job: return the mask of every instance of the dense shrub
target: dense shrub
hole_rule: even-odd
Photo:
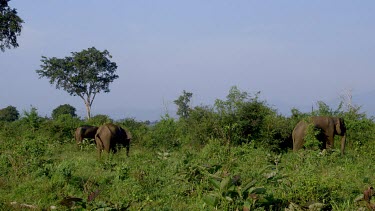
[[[19,117],[19,113],[15,106],[9,106],[8,107],[1,109],[0,110],[0,121],[12,122],[13,121],[17,120]]]
[[[146,146],[154,148],[161,148],[167,150],[169,150],[180,146],[181,142],[179,138],[180,137],[177,133],[177,124],[175,120],[167,115],[163,117],[162,118],[162,119],[153,126],[151,134],[151,139],[146,142]]]
[[[181,134],[182,134],[184,143],[191,146],[199,147],[203,146],[208,143],[208,140],[212,138],[218,137],[218,127],[219,127],[216,113],[214,113],[213,108],[206,106],[198,106],[191,110],[189,114],[189,118],[184,119],[180,119],[179,123]]]
[[[68,104],[64,104],[59,106],[53,110],[51,115],[54,120],[55,118],[55,120],[61,115],[69,115],[73,117],[77,117],[76,112],[76,108]]]
[[[130,144],[139,143],[145,143],[147,139],[148,141],[149,139],[150,133],[150,129],[151,127],[149,122],[144,122],[136,121],[135,119],[131,118],[126,118],[126,119],[118,121],[117,123],[118,123],[125,128],[127,128],[131,134],[132,136],[132,143]]]
[[[360,112],[359,108],[348,111],[342,114],[343,119],[344,118],[347,129],[347,142],[348,146],[353,147],[357,149],[362,146],[367,147],[369,141],[374,140],[375,128],[375,126],[373,118],[368,118],[366,114]]]
[[[237,145],[259,139],[262,135],[262,131],[265,126],[265,120],[267,116],[275,113],[274,110],[267,106],[266,102],[259,99],[259,93],[256,93],[254,97],[245,92],[241,92],[237,87],[232,87],[225,101],[221,100],[216,100],[215,105],[215,109],[218,114],[219,123],[222,136],[223,139],[232,144]]]
[[[87,121],[88,124],[91,125],[99,126],[106,123],[111,123],[114,121],[107,115],[97,114],[99,115],[96,115],[92,117],[88,120]]]
[[[41,134],[45,134],[49,137],[50,137],[52,141],[56,141],[60,143],[64,143],[71,142],[74,138],[74,133],[76,128],[81,125],[84,124],[79,118],[71,116],[70,114],[62,114],[58,116],[56,120],[48,120],[44,122],[41,126],[40,131]]]
[[[261,131],[261,136],[255,140],[256,145],[260,145],[264,147],[268,148],[272,151],[277,152],[285,152],[289,149],[292,149],[293,145],[292,136],[291,136],[295,125],[293,119],[282,116],[275,113],[266,116],[264,120],[264,126]]]
[[[276,111],[268,106],[266,102],[259,99],[259,93],[256,93],[254,97],[245,92],[241,92],[237,87],[232,87],[228,95],[226,100],[216,100],[214,107],[204,106],[199,106],[190,110],[188,118],[180,119],[179,123],[183,128],[181,130],[188,143],[198,145],[206,144],[211,138],[223,140],[222,144],[239,145],[247,143],[254,142],[257,146],[270,148],[275,151],[282,151],[291,146],[291,134],[293,127],[292,119],[278,115]]]
[[[33,107],[31,107],[30,111],[24,111],[23,116],[21,119],[24,123],[26,125],[34,132],[39,129],[40,126],[42,122],[46,120],[45,118],[40,117],[37,111],[37,108]]]

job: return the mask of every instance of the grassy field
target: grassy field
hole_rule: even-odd
[[[200,106],[193,108],[186,107],[185,116],[175,119],[165,115],[157,123],[141,122],[130,119],[114,121],[103,115],[97,115],[87,122],[67,114],[61,115],[53,119],[39,116],[35,108],[25,112],[21,118],[11,121],[0,121],[0,210],[52,210],[251,210],[365,210],[367,204],[361,199],[363,191],[374,185],[375,125],[373,119],[360,112],[358,106],[344,111],[341,105],[335,111],[320,101],[318,110],[308,113],[303,113],[293,108],[290,117],[280,115],[257,97],[251,97],[233,87],[226,100],[217,100],[214,106]],[[317,115],[338,116],[345,120],[347,131],[346,155],[342,156],[337,145],[333,150],[319,150],[318,146],[296,152],[291,152],[291,132],[298,121]],[[74,131],[78,126],[88,124],[99,126],[106,122],[113,122],[129,129],[133,137],[128,158],[124,149],[115,154],[105,154],[99,159],[94,142],[88,142],[78,147],[73,138]],[[338,135],[335,144],[340,144]],[[315,140],[309,143],[320,143]]]
[[[307,207],[312,204],[323,206],[327,210],[356,210],[364,205],[360,203],[355,203],[355,199],[369,186],[375,181],[373,159],[375,151],[373,147],[366,147],[355,150],[348,148],[346,156],[341,156],[339,151],[324,152],[308,150],[303,150],[297,153],[288,152],[278,155],[262,148],[256,148],[251,144],[233,147],[223,146],[219,140],[212,140],[200,149],[184,147],[170,151],[146,148],[132,144],[130,156],[126,157],[124,149],[117,154],[98,159],[94,144],[87,144],[79,149],[73,142],[61,144],[40,140],[31,140],[26,144],[15,144],[1,138],[0,206],[4,209],[17,209],[23,204],[32,205],[40,209],[48,210],[53,206],[63,210],[68,208],[94,210],[101,208],[108,210],[220,210],[242,210],[243,206],[253,210],[282,210],[294,204],[300,208]],[[10,204],[11,202],[18,202],[18,207]]]

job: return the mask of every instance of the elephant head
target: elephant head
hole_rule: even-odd
[[[323,149],[328,148],[332,148],[334,145],[334,136],[337,135],[342,136],[341,143],[341,154],[343,155],[345,150],[346,134],[346,127],[343,119],[342,118],[322,116],[317,116],[315,117],[311,117],[310,122],[317,128],[321,130],[321,134],[317,136],[318,140],[323,143],[322,147]],[[293,131],[292,135],[293,141],[293,150],[295,151],[303,147],[304,141],[304,137],[306,134],[308,123],[301,120],[296,126]]]
[[[131,138],[131,135],[129,131],[117,125],[111,123],[107,123],[99,127],[95,135],[95,140],[97,147],[99,158],[101,155],[101,151],[105,150],[108,154],[111,150],[114,153],[118,152],[117,151],[117,146],[121,146],[126,147],[127,152],[126,150],[127,157],[129,154],[129,150]]]
[[[86,138],[94,139],[95,137],[95,135],[98,129],[99,128],[95,126],[85,125],[84,126],[78,127],[75,132],[75,139],[77,144],[83,143],[82,142],[85,137]]]

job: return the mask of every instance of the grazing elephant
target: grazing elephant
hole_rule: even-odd
[[[117,150],[117,146],[120,145],[126,147],[126,153],[128,157],[129,155],[129,149],[130,145],[131,135],[129,131],[124,129],[121,127],[111,123],[107,123],[99,127],[95,136],[95,139],[99,156],[100,158],[101,154],[101,151],[105,150],[108,154],[111,151],[116,152]]]
[[[344,154],[346,138],[346,127],[343,119],[342,118],[322,116],[317,116],[315,117],[311,117],[311,122],[314,126],[316,128],[321,130],[321,133],[317,137],[318,140],[322,142],[322,149],[328,148],[332,148],[334,145],[334,136],[337,135],[342,136],[341,141],[341,154]],[[305,141],[304,139],[309,123],[304,121],[300,121],[296,126],[293,131],[292,135],[293,143],[293,151],[297,151],[303,147]]]
[[[82,142],[85,137],[86,138],[94,139],[95,137],[95,135],[98,129],[98,127],[94,126],[85,125],[77,128],[75,132],[75,139],[77,144],[83,143]]]

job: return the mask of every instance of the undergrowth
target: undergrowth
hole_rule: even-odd
[[[356,110],[347,112],[330,110],[324,103],[321,110],[306,115],[294,109],[290,118],[279,115],[256,96],[252,97],[233,88],[225,101],[217,101],[214,107],[201,106],[188,109],[185,117],[177,120],[166,115],[157,123],[138,122],[133,119],[118,120],[114,123],[130,129],[132,136],[129,158],[124,150],[98,158],[94,141],[86,139],[80,147],[75,144],[73,133],[76,127],[86,124],[99,125],[110,120],[107,116],[99,115],[88,123],[77,118],[66,115],[53,120],[40,117],[34,108],[20,119],[12,122],[0,122],[0,210],[20,210],[25,209],[48,210],[54,209],[63,210],[227,210],[358,210],[367,206],[360,200],[362,192],[375,183],[373,159],[375,155],[374,122]],[[319,143],[315,138],[319,131],[310,130],[311,137],[307,137],[307,149],[293,153],[290,148],[292,131],[297,122],[310,116],[322,114],[344,118],[347,128],[347,143],[346,154],[342,156],[337,146],[329,150],[319,150]]]

